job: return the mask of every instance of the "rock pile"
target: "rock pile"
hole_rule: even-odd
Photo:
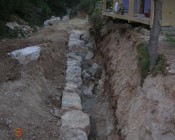
[[[26,25],[21,25],[19,24],[15,21],[11,22],[7,22],[6,24],[6,28],[7,27],[11,30],[17,32],[17,36],[20,38],[27,37],[34,32],[34,29],[30,27],[31,26],[24,24]]]

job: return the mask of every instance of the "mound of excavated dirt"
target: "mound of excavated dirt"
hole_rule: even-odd
[[[21,40],[18,39],[14,40],[7,40],[0,43],[0,140],[11,140],[15,139],[15,128],[22,128],[22,139],[27,140],[58,140],[59,132],[59,128],[61,124],[60,119],[60,115],[59,111],[60,107],[62,92],[64,88],[65,81],[66,59],[68,33],[73,27],[78,28],[84,28],[84,20],[81,20],[82,24],[80,24],[78,18],[77,21],[75,20],[65,24],[65,27],[62,22],[60,25],[49,27],[43,29],[29,38]],[[37,45],[41,47],[41,54],[38,61],[33,61],[26,65],[21,65],[16,61],[12,59],[6,54],[14,50],[34,45]],[[76,23],[79,23],[77,26],[76,27]]]

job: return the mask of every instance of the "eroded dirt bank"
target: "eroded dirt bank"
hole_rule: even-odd
[[[140,74],[138,64],[138,54],[136,49],[136,45],[141,41],[148,40],[149,36],[149,32],[145,30],[136,28],[135,29],[130,26],[123,24],[116,24],[110,23],[103,28],[102,33],[106,35],[104,35],[102,41],[98,44],[97,48],[100,58],[100,60],[103,64],[105,72],[104,86],[104,90],[103,94],[107,97],[109,105],[109,109],[114,112],[115,122],[115,131],[119,134],[120,138],[114,137],[110,139],[115,140],[174,140],[175,138],[175,86],[173,86],[175,82],[175,75],[167,73],[167,76],[159,75],[155,77],[149,75],[145,80],[142,87],[140,85]],[[175,61],[175,49],[163,41],[161,41],[159,51],[165,55],[167,59],[170,63],[170,65],[174,65]],[[110,115],[108,119],[110,119]]]

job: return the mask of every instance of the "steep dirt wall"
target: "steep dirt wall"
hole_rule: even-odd
[[[98,45],[98,49],[102,57],[102,61],[106,71],[105,78],[105,95],[109,97],[110,108],[114,111],[117,124],[116,125],[116,129],[123,140],[175,140],[175,86],[172,85],[175,81],[175,76],[167,74],[166,76],[159,75],[155,77],[149,76],[144,81],[143,87],[140,86],[140,74],[138,64],[138,56],[136,48],[136,44],[141,41],[144,35],[148,39],[148,35],[144,34],[143,32],[139,32],[132,28],[127,25],[115,25],[110,23],[110,27],[113,27],[113,29],[105,28],[112,31],[103,37],[103,39]],[[172,55],[171,59],[171,63],[174,63],[173,58],[175,61],[172,51],[164,53],[169,56]],[[160,45],[160,51],[162,50]]]

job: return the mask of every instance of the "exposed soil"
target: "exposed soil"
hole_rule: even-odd
[[[0,140],[13,140],[16,138],[15,133],[15,128],[22,128],[22,135],[21,139],[28,140],[58,140],[59,132],[59,128],[61,124],[60,119],[60,109],[61,97],[65,82],[65,78],[67,45],[67,41],[69,32],[74,28],[84,28],[84,20],[76,19],[67,23],[61,23],[60,25],[47,27],[34,34],[30,37],[25,39],[16,39],[12,40],[6,39],[0,42],[0,109]],[[27,65],[21,65],[16,61],[12,59],[6,54],[14,50],[38,44],[41,48],[41,54],[39,60],[35,62],[32,62]]]

